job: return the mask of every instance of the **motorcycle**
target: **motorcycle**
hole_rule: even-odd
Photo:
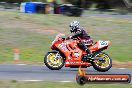
[[[58,34],[52,43],[51,48],[52,50],[48,52],[47,53],[44,58],[44,62],[47,67],[52,70],[57,70],[61,69],[65,64],[65,67],[76,68],[78,68],[80,66],[86,68],[92,66],[93,66],[94,69],[98,71],[104,72],[109,70],[112,66],[112,60],[109,55],[104,52],[101,52],[106,49],[110,46],[110,41],[104,41],[100,40],[88,46],[87,46],[90,50],[93,53],[92,58],[88,59],[87,57],[87,53],[81,49],[79,48],[78,43],[82,40],[78,38],[69,39],[63,38],[64,34]]]

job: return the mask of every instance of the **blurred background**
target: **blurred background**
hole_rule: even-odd
[[[84,28],[92,37],[95,43],[98,40],[109,40],[111,41],[111,45],[109,49],[107,51],[113,59],[113,64],[116,63],[120,65],[120,66],[127,65],[123,63],[118,63],[121,62],[128,62],[127,64],[132,64],[128,63],[131,61],[132,54],[131,53],[132,45],[131,47],[132,41],[132,29],[131,31],[132,25],[132,14],[131,16],[132,8],[132,0],[0,0],[0,59],[0,63],[11,63],[13,59],[13,49],[15,48],[19,48],[20,50],[20,59],[22,63],[28,62],[33,63],[42,63],[43,65],[43,59],[46,52],[50,50],[50,45],[56,35],[57,34],[61,32],[61,33],[65,33],[66,35],[70,35],[69,28],[69,23],[74,20],[78,20]]]
[[[107,52],[113,60],[113,68],[116,67],[121,68],[121,70],[116,69],[112,72],[116,71],[120,73],[125,72],[125,71],[131,74],[132,72],[130,69],[123,70],[121,71],[122,68],[132,68],[132,10],[132,0],[0,0],[0,76],[1,80],[5,78],[11,78],[13,81],[0,81],[0,88],[54,88],[78,88],[78,85],[74,83],[49,82],[46,80],[48,82],[24,82],[26,81],[20,82],[13,79],[19,79],[19,77],[23,79],[24,77],[27,79],[34,79],[31,77],[42,78],[43,80],[45,74],[49,74],[49,79],[53,77],[48,73],[58,74],[58,79],[60,75],[65,77],[65,74],[74,72],[73,75],[75,75],[75,71],[71,69],[72,70],[64,71],[61,75],[61,71],[55,72],[44,69],[43,68],[44,63],[43,62],[45,54],[50,50],[50,46],[55,37],[59,33],[65,33],[66,37],[71,34],[69,30],[69,23],[74,20],[79,21],[82,27],[88,32],[95,42],[98,40],[107,40],[111,41],[110,47],[103,52]],[[105,87],[110,88],[132,88],[132,85],[124,84],[109,84],[105,86]],[[103,84],[99,85],[93,84],[95,85],[88,85],[82,88],[89,88],[87,87],[96,88],[105,88]],[[19,50],[19,55],[17,58],[18,62],[16,63],[14,58],[15,54],[14,49],[18,52]],[[32,67],[24,65],[24,64],[38,65]],[[15,65],[12,66],[8,64],[21,64],[21,66]],[[96,72],[88,68],[88,73],[91,71]],[[1,65],[5,63],[7,65]],[[24,66],[26,67],[20,67]]]
[[[121,14],[129,14],[127,13],[132,12],[132,0],[0,0],[0,6],[2,10],[2,6],[5,9],[11,9],[11,8],[15,9],[19,9],[20,6],[22,2],[41,2],[45,3],[50,4],[50,5],[52,8],[56,8],[61,5],[67,4],[69,4],[67,5],[71,4],[75,6],[84,10],[93,10],[104,11],[115,12]],[[80,14],[78,13],[77,13],[78,15],[76,16],[80,16],[82,12],[80,10]],[[68,7],[66,8],[70,9]],[[69,6],[70,7],[72,5]],[[73,11],[75,11],[74,9]],[[68,14],[67,12],[66,14]]]

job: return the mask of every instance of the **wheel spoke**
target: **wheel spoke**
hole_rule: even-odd
[[[50,66],[54,67],[58,67],[63,63],[61,59],[63,58],[55,58],[55,57],[57,53],[50,53],[47,57],[47,62]]]
[[[100,54],[96,57],[100,57],[105,59],[105,62],[102,62],[98,60],[96,60],[96,63],[99,67],[104,68],[108,67],[110,62],[109,59],[109,57],[102,53]]]

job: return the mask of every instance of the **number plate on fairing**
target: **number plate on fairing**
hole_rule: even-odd
[[[107,46],[108,46],[108,41],[105,41],[99,40],[99,47],[97,48],[101,48]]]

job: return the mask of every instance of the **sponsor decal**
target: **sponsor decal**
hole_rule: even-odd
[[[66,44],[65,42],[58,45],[60,46],[57,46],[65,52],[67,51]]]

